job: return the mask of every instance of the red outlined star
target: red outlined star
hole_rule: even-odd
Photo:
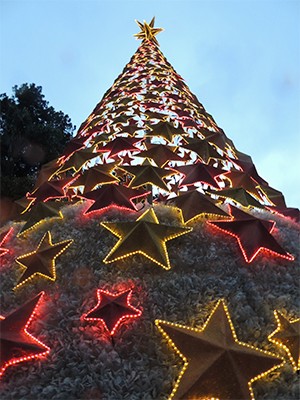
[[[33,192],[28,196],[28,199],[33,199],[37,203],[42,201],[45,202],[51,199],[55,199],[62,198],[66,197],[66,188],[78,178],[76,177],[70,177],[72,178],[61,179],[57,180],[47,181],[43,183]]]
[[[143,312],[130,304],[132,293],[132,289],[129,289],[113,294],[107,291],[98,288],[97,292],[98,304],[86,314],[82,315],[85,320],[90,320],[95,321],[99,320],[109,332],[112,337],[122,323],[131,319],[139,317]]]
[[[200,182],[214,187],[218,188],[219,186],[215,178],[227,172],[219,168],[218,168],[198,162],[197,164],[187,165],[176,167],[176,170],[184,175],[184,177],[181,182],[181,186],[189,185],[193,185]]]
[[[275,255],[291,261],[295,258],[282,248],[271,234],[276,224],[274,221],[270,221],[262,220],[240,210],[234,207],[229,206],[231,215],[234,219],[231,221],[208,221],[207,223],[224,232],[234,237],[237,241],[241,250],[245,260],[247,263],[251,263],[258,254],[263,250]]]
[[[113,157],[120,153],[124,151],[136,151],[141,150],[135,145],[138,143],[144,140],[143,138],[121,137],[123,136],[116,138],[108,143],[108,144],[104,146],[99,149],[101,152],[109,152],[109,157]]]
[[[112,184],[110,185],[106,185],[98,189],[88,192],[81,196],[84,199],[93,200],[94,202],[84,213],[84,215],[94,212],[106,209],[110,207],[115,207],[123,209],[128,209],[138,211],[133,201],[134,199],[145,196],[151,192],[149,191],[129,188],[125,186],[116,184]]]
[[[50,352],[50,348],[44,344],[31,334],[28,332],[28,328],[35,315],[36,311],[43,296],[44,292],[41,292],[35,297],[5,317],[0,317],[0,324],[1,352],[0,363],[1,367],[0,372],[0,377],[7,368],[21,362],[45,356]]]
[[[10,228],[6,230],[0,234],[0,258],[9,252],[9,249],[2,247],[12,233],[13,231],[13,227],[10,227]]]

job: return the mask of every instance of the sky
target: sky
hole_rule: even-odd
[[[161,51],[218,124],[239,150],[251,156],[259,173],[273,188],[282,191],[289,207],[300,207],[300,0],[294,0],[131,0],[118,1],[114,0],[0,0],[0,93],[12,94],[12,86],[31,82],[42,87],[45,98],[54,109],[66,113],[78,128],[116,79],[139,46],[139,42],[132,36],[139,31],[134,19],[149,22],[155,15],[156,26],[166,29],[157,36]]]

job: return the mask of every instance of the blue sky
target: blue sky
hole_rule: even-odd
[[[208,1],[170,0],[151,1],[51,0],[28,1],[0,0],[0,93],[12,94],[12,86],[28,82],[42,86],[45,97],[54,108],[68,114],[77,127],[87,117],[136,50],[139,44],[133,36],[139,30],[134,19],[149,21],[156,15],[156,26],[166,29],[157,36],[162,52],[220,126],[233,141],[239,150],[251,155],[260,175],[268,181],[271,186],[283,192],[288,206],[300,208],[300,71],[300,1],[296,0],[212,0]]]

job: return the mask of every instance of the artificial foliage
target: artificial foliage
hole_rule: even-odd
[[[283,194],[268,184],[259,174],[250,156],[237,149],[234,144],[168,61],[158,46],[157,35],[163,29],[155,27],[154,18],[149,24],[138,22],[141,31],[135,36],[143,41],[126,66],[81,126],[62,154],[41,169],[33,191],[15,203],[16,218],[1,229],[1,314],[8,316],[43,290],[45,294],[40,315],[31,314],[29,327],[26,316],[19,319],[20,335],[28,328],[32,336],[47,344],[42,358],[36,357],[43,349],[38,349],[22,361],[5,365],[1,382],[1,398],[68,399],[159,399],[196,397],[298,399],[300,394],[297,375],[299,350],[299,210],[286,205]],[[206,350],[212,341],[217,361],[211,367]],[[225,380],[219,375],[225,364],[232,371]],[[11,331],[5,330],[4,342]],[[193,348],[188,350],[193,334]],[[216,337],[223,345],[214,342]]]

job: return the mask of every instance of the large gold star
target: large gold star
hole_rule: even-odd
[[[268,338],[269,340],[285,350],[292,364],[294,371],[300,370],[300,318],[290,321],[286,318],[279,312],[275,310],[274,312],[276,320],[278,325],[276,329]]]
[[[271,353],[238,341],[228,310],[224,302],[220,299],[202,329],[193,328],[165,321],[156,320],[156,325],[171,346],[183,360],[184,364],[169,399],[206,399],[210,398],[227,399],[254,399],[252,383],[284,364],[284,360]]]
[[[100,224],[110,231],[119,238],[119,240],[103,261],[106,263],[110,263],[130,256],[138,253],[143,255],[155,263],[167,270],[171,268],[166,246],[166,242],[177,237],[187,233],[193,229],[191,228],[176,226],[171,226],[160,224],[153,208],[150,208],[135,221],[133,222],[103,222]]]
[[[159,44],[155,37],[157,34],[164,30],[163,28],[154,28],[155,18],[154,16],[149,24],[144,21],[144,23],[142,23],[136,20],[136,22],[140,28],[142,30],[138,33],[133,35],[138,39],[143,40],[147,40],[151,41],[157,45],[158,46],[160,45]]]

